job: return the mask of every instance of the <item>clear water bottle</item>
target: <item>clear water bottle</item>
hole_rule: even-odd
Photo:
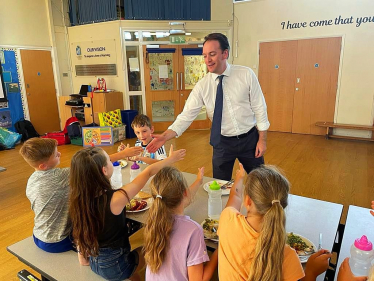
[[[132,182],[136,177],[141,172],[140,167],[135,161],[134,163],[130,168],[130,182]]]
[[[122,187],[122,178],[121,167],[119,162],[113,162],[113,173],[111,179],[111,183],[113,187],[113,189],[118,189]]]
[[[222,211],[222,192],[221,187],[216,181],[212,181],[214,182],[210,184],[208,191],[209,196],[208,203],[208,214],[209,218],[218,220]]]
[[[368,276],[371,267],[371,263],[373,259],[374,255],[373,245],[367,238],[364,234],[361,238],[356,239],[350,249],[351,257],[349,260],[349,262],[352,272],[356,276]]]

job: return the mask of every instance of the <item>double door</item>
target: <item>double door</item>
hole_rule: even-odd
[[[166,130],[183,110],[186,101],[197,82],[204,77],[207,71],[202,54],[202,49],[196,45],[164,45],[153,48],[143,46],[144,58],[146,104],[147,115],[151,118],[155,131],[162,131]],[[211,123],[207,116],[205,107],[203,107],[198,115],[189,128],[192,129],[208,129]]]
[[[266,101],[268,109],[268,117],[271,125],[269,130],[274,131],[298,133],[304,134],[321,135],[325,135],[325,129],[315,126],[316,122],[321,121],[334,122],[335,104],[339,69],[341,46],[341,37],[324,38],[260,43],[259,79]]]

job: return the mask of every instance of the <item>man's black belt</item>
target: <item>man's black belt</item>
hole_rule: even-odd
[[[254,127],[246,133],[240,135],[234,136],[224,136],[222,137],[229,138],[235,138],[239,139],[244,138],[246,137],[256,129],[256,127]]]

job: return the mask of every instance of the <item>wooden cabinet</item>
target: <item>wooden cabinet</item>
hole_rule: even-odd
[[[97,93],[93,93],[92,103],[92,107],[93,117],[95,123],[99,124],[99,122],[98,113],[102,112],[106,112],[118,109],[122,110],[124,109],[123,104],[123,96],[122,92],[95,92]]]
[[[85,106],[73,106],[65,105],[66,101],[72,98],[69,96],[60,96],[59,100],[60,120],[61,130],[63,130],[67,119],[73,116],[75,116],[75,112],[78,110],[84,109],[84,113],[85,121],[81,121],[82,125],[86,124],[95,123],[99,124],[98,112],[105,112],[117,109],[123,110],[123,96],[122,92],[99,92],[93,94],[93,98],[89,97],[84,97],[83,99]]]

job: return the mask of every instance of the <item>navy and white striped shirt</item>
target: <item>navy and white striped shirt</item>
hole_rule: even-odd
[[[141,140],[137,140],[135,143],[135,146],[140,146],[142,147],[144,151],[142,155],[143,157],[147,157],[152,159],[161,160],[166,159],[167,157],[167,156],[164,145],[159,148],[155,153],[149,153],[147,150],[147,145],[143,145],[142,141]],[[147,164],[142,161],[137,161],[137,163],[143,164]]]

